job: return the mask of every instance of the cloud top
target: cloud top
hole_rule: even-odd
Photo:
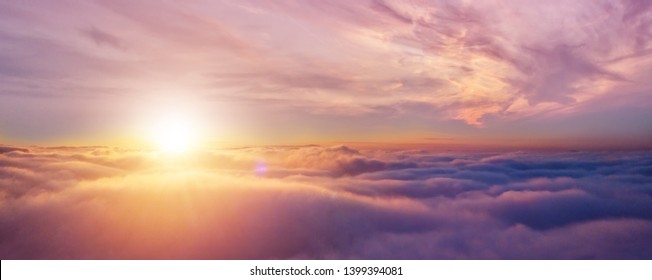
[[[300,147],[260,147],[205,151],[188,158],[172,160],[152,152],[98,147],[76,148],[70,147],[25,149],[4,147],[0,157],[0,258],[6,259],[413,259],[650,259],[652,228],[652,158],[649,152],[491,152],[355,149],[343,146],[334,147],[304,146]]]

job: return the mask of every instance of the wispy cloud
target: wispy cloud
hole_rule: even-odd
[[[507,122],[535,117],[546,119],[550,114],[571,116],[606,107],[627,109],[649,103],[651,86],[645,74],[650,71],[650,5],[645,1],[547,1],[494,1],[469,3],[462,1],[375,1],[283,1],[271,3],[243,1],[231,3],[201,1],[192,3],[162,2],[104,1],[85,3],[72,2],[56,6],[37,0],[29,8],[15,3],[3,3],[0,35],[3,39],[0,94],[39,97],[97,97],[108,92],[132,96],[148,95],[169,87],[203,99],[232,104],[256,111],[270,105],[293,110],[302,115],[377,117],[379,111],[387,121],[407,115],[427,121],[445,122],[458,120],[477,127],[494,127]],[[422,104],[418,111],[386,110],[407,104]],[[455,125],[446,132],[453,134],[465,129]]]

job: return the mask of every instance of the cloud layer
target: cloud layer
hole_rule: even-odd
[[[285,259],[633,259],[652,259],[652,154],[647,152],[506,152],[355,149],[343,146],[331,147],[312,146],[260,147],[205,151],[186,158],[170,158],[150,151],[128,150],[101,147],[15,148],[4,146],[0,151],[0,258],[7,259]]]

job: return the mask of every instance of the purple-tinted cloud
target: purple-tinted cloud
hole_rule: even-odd
[[[393,259],[651,259],[652,207],[652,160],[649,152],[475,152],[409,150],[353,149],[345,146],[327,147],[313,146],[257,147],[203,151],[187,158],[171,160],[154,152],[97,147],[21,148],[3,146],[0,156],[0,256],[4,259],[69,259],[144,258],[185,259],[336,258]],[[266,172],[258,170],[262,162]]]

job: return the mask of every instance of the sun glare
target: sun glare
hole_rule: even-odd
[[[158,149],[167,154],[181,154],[186,153],[193,149],[197,142],[197,132],[193,123],[188,119],[183,116],[177,115],[171,115],[162,119],[154,128],[152,137]]]

